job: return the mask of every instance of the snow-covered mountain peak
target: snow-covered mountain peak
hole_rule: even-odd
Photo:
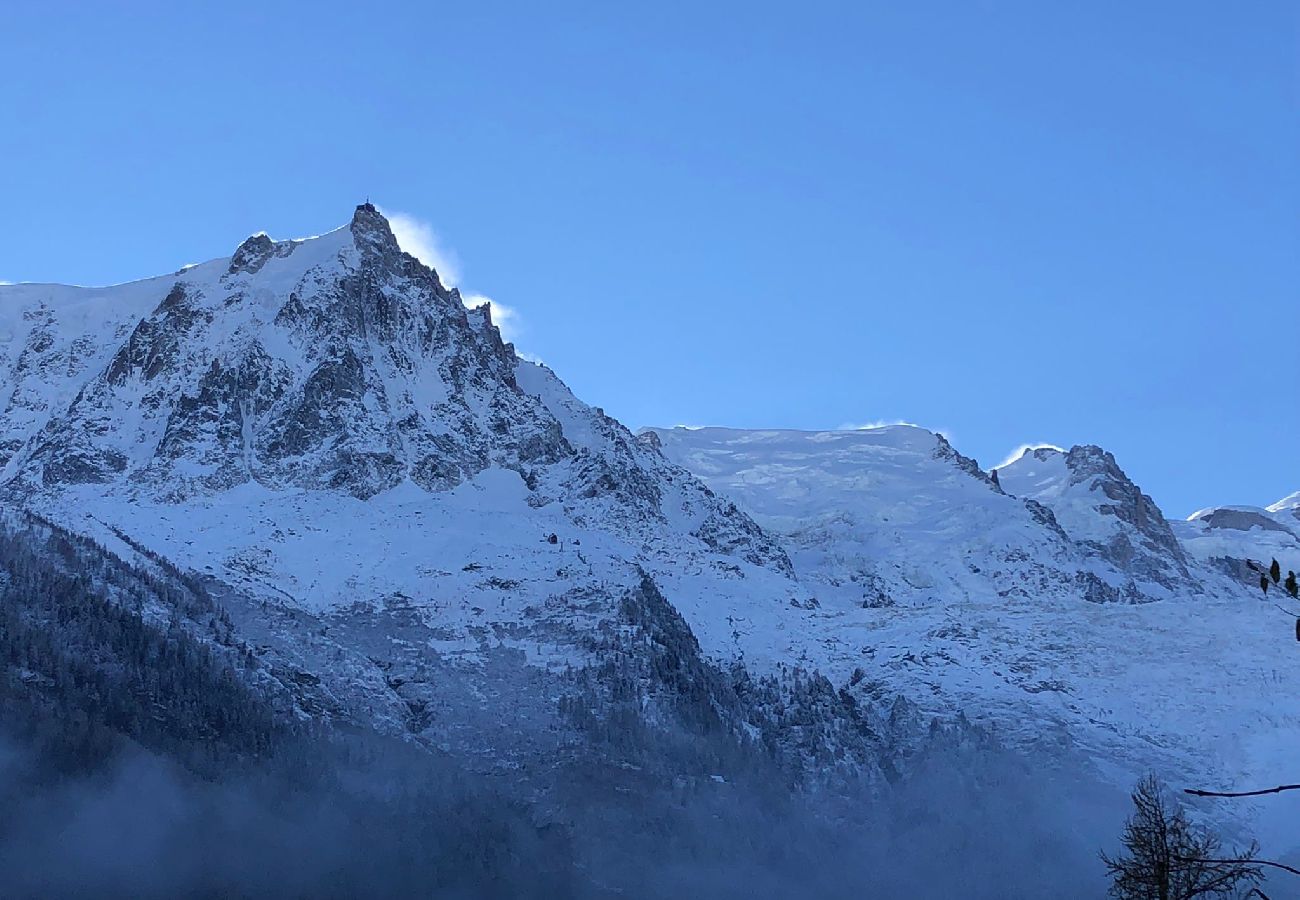
[[[1018,458],[993,470],[999,485],[1007,492],[1013,495],[1045,502],[1046,498],[1059,496],[1070,482],[1070,473],[1066,461],[1066,452],[1056,447],[1043,446],[1025,449]]]
[[[379,210],[368,201],[357,206],[348,228],[358,248],[364,253],[384,257],[402,256],[402,254],[395,236],[387,219]]]
[[[1263,507],[1237,506],[1214,507],[1200,510],[1190,516],[1188,521],[1202,523],[1213,529],[1224,529],[1247,531],[1256,528],[1266,531],[1294,531],[1278,521],[1281,516]]]
[[[990,578],[1003,590],[1023,592],[1026,584],[1068,583],[1068,590],[1092,591],[1090,596],[1119,599],[1124,578],[1111,571],[1109,584],[1088,568],[1046,508],[1037,503],[1007,496],[974,461],[959,454],[944,437],[917,426],[893,425],[866,429],[817,432],[712,428],[653,429],[667,457],[703,478],[715,490],[734,499],[762,525],[786,537],[798,572],[856,594],[858,603],[940,603],[986,591]]]
[[[860,495],[878,497],[926,483],[927,479],[951,480],[977,495],[997,490],[975,462],[958,454],[942,436],[916,425],[888,425],[862,429],[829,431],[749,430],[719,427],[658,429],[645,429],[642,435],[652,435],[669,457],[744,503],[752,512],[780,527],[807,520],[812,515],[843,513],[846,498]]]
[[[655,529],[704,552],[738,556],[783,572],[789,565],[783,552],[746,517],[612,420],[577,400],[551,371],[516,358],[484,307],[466,309],[457,290],[444,287],[435,272],[401,250],[385,217],[369,203],[357,207],[350,224],[315,238],[279,242],[262,233],[246,239],[231,256],[169,276],[89,292],[55,286],[4,294],[3,322],[16,323],[0,361],[14,388],[0,406],[0,480],[7,495],[20,499],[85,490],[138,501],[177,503],[220,497],[244,485],[263,491],[328,491],[364,500],[402,487],[438,495],[493,469],[509,470],[526,484],[532,509],[558,504],[589,527],[608,528],[649,547]]]
[[[996,470],[997,480],[1008,493],[1045,504],[1072,539],[1133,577],[1143,590],[1159,596],[1185,588],[1189,581],[1186,556],[1159,507],[1122,470],[1111,453],[1095,445],[1077,445],[1066,451],[1045,447],[1028,450],[1014,461]]]
[[[228,274],[256,273],[265,263],[275,251],[276,245],[266,233],[260,232],[243,241],[232,256]],[[288,241],[280,245],[287,251],[291,251],[294,245]]]
[[[1295,517],[1300,518],[1300,491],[1297,491],[1268,506],[1267,511],[1274,513],[1292,513]]]
[[[1016,459],[997,468],[998,481],[1010,494],[1041,499],[1046,496],[1058,496],[1070,486],[1099,478],[1107,482],[1132,484],[1111,453],[1095,445],[1076,445],[1068,450],[1048,445],[1028,448]]]
[[[311,240],[275,241],[255,234],[240,245],[225,266],[197,266],[178,275],[105,291],[154,301],[142,316],[137,304],[120,304],[121,317],[113,329],[119,342],[111,356],[72,360],[66,373],[74,389],[53,391],[72,400],[64,409],[60,404],[37,403],[52,414],[33,434],[30,422],[17,434],[5,435],[16,452],[7,467],[12,486],[46,487],[87,482],[118,482],[157,495],[219,490],[251,479],[271,486],[338,487],[365,496],[410,477],[430,489],[450,485],[488,464],[492,411],[512,412],[530,425],[520,429],[524,444],[506,452],[520,465],[535,457],[556,457],[546,439],[529,442],[523,431],[555,434],[554,422],[537,421],[513,384],[513,356],[481,314],[474,323],[455,294],[443,288],[435,273],[400,251],[386,220],[369,204],[358,207],[351,224]],[[61,323],[57,308],[29,332],[26,346],[8,359],[18,378],[60,344]],[[104,335],[78,334],[70,343],[89,350],[89,340]]]
[[[1269,506],[1229,505],[1210,507],[1196,511],[1183,523],[1177,523],[1178,535],[1191,552],[1216,564],[1239,580],[1253,584],[1257,575],[1250,570],[1248,561],[1267,563],[1276,558],[1284,569],[1300,569],[1300,494],[1293,494]]]

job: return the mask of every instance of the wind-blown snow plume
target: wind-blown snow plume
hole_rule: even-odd
[[[1045,442],[1023,443],[1013,450],[1001,461],[993,468],[1002,468],[1009,465],[1022,457],[1025,453],[1040,449],[1049,449],[1064,453],[1065,449],[1053,444]]]
[[[431,224],[407,213],[382,210],[401,249],[415,257],[436,271],[444,285],[462,287],[459,259],[454,251],[446,247]],[[514,342],[519,333],[520,319],[516,310],[482,293],[462,291],[463,301],[468,308],[477,308],[490,301],[493,322],[500,330],[505,341]]]
[[[859,431],[876,429],[893,426],[907,426],[917,428],[927,428],[912,421],[900,419],[879,419],[861,423],[843,423],[835,430],[846,431]],[[943,427],[928,429],[950,441],[952,440],[952,431]]]
[[[388,221],[394,236],[402,249],[436,271],[445,286],[460,286],[459,263],[454,253],[444,248],[440,239],[430,224],[409,214],[380,209]]]

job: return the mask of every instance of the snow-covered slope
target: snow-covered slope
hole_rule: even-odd
[[[107,288],[88,288],[38,284],[0,285],[0,372],[4,389],[1,398],[0,466],[5,466],[24,443],[53,417],[67,407],[86,381],[103,369],[121,342],[126,339],[139,321],[161,302],[177,279],[173,275]],[[189,270],[189,277],[212,275],[219,262]]]
[[[1241,581],[1202,564],[1180,545],[1157,508],[1099,448],[1038,451],[997,472],[996,482],[933,433],[905,425],[849,432],[745,431],[719,428],[651,430],[646,437],[785,540],[800,581],[818,604],[818,664],[838,677],[857,666],[868,689],[905,692],[926,710],[959,709],[1026,743],[1054,735],[1084,748],[1119,781],[1147,767],[1213,783],[1253,783],[1287,775],[1288,745],[1300,737],[1300,702],[1276,680],[1295,666],[1295,644],[1290,624]]]
[[[989,594],[1026,596],[1032,592],[1076,593],[1098,602],[1141,602],[1152,599],[1125,569],[1071,541],[1048,506],[1035,497],[1013,497],[972,460],[962,456],[941,436],[911,425],[835,432],[748,431],[714,428],[649,431],[670,458],[699,475],[717,491],[733,498],[761,524],[784,536],[802,573],[838,585],[858,583],[863,603],[882,606],[904,601],[924,605]]]
[[[1296,517],[1300,517],[1300,491],[1296,491],[1266,508],[1271,512],[1282,514],[1289,514]]]
[[[1300,572],[1300,509],[1297,505],[1294,494],[1266,508],[1247,506],[1221,506],[1200,510],[1183,522],[1174,523],[1175,533],[1190,555],[1207,565],[1225,572],[1230,578],[1254,584],[1260,573],[1250,565],[1268,567],[1272,560],[1277,560],[1284,574],[1289,570]]]

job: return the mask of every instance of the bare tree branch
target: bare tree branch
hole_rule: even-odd
[[[1300,876],[1300,869],[1284,864],[1252,857],[1247,860],[1237,859],[1205,859],[1174,856],[1177,861],[1199,863],[1213,865],[1226,865],[1239,864],[1244,861],[1252,865],[1268,866],[1284,870],[1290,873]]]
[[[1184,789],[1184,793],[1200,797],[1244,797],[1266,795],[1291,790],[1300,790],[1300,784],[1288,784],[1266,789],[1238,792],[1218,792],[1199,789]]]

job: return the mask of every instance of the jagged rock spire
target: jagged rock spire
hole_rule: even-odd
[[[350,228],[358,248],[365,252],[370,252],[383,255],[401,253],[400,249],[388,221],[373,204],[368,201],[357,206],[350,224]]]
[[[262,232],[251,236],[241,243],[233,255],[228,273],[233,275],[243,273],[252,274],[258,272],[274,252],[274,243],[266,233]]]

